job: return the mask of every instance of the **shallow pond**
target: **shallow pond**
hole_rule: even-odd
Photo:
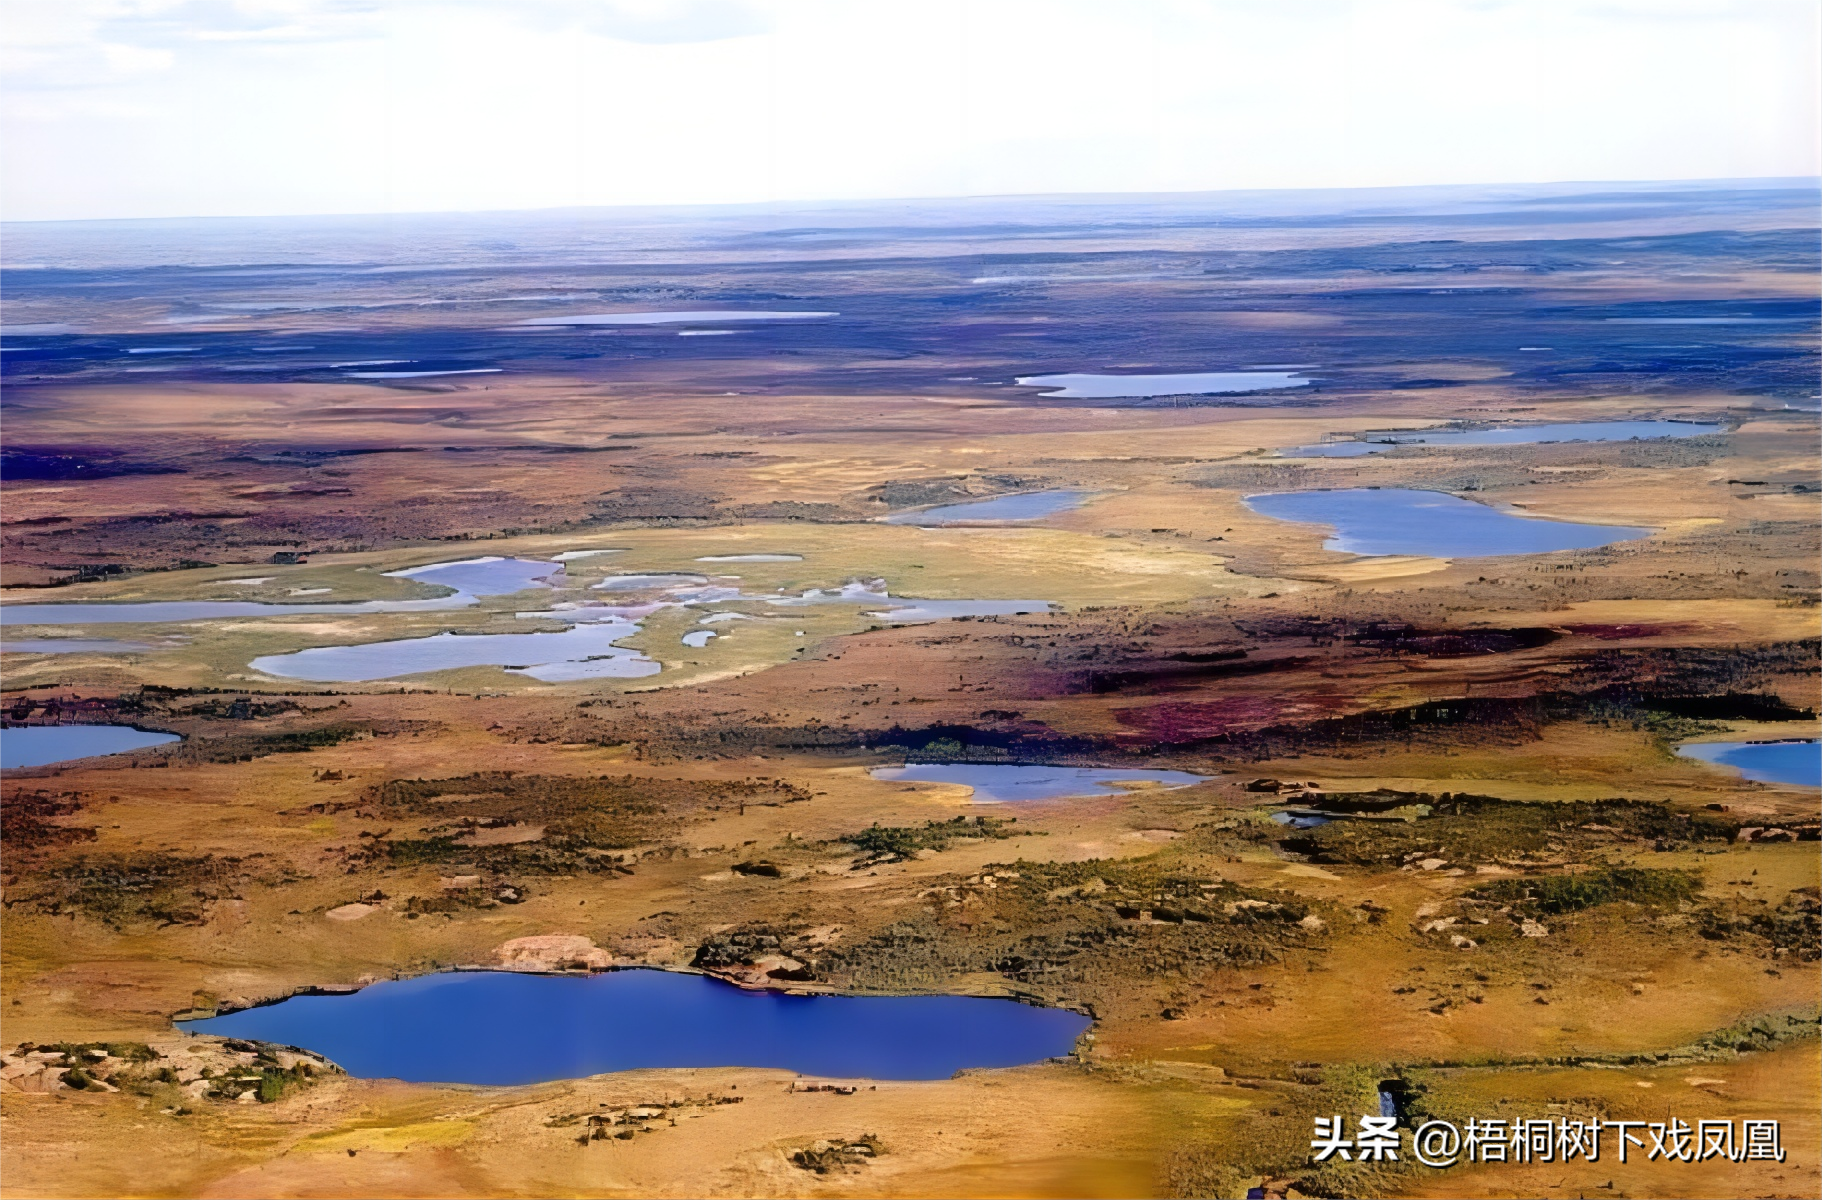
[[[501,373],[503,368],[492,367],[488,368],[458,368],[396,371],[348,371],[343,374],[349,378],[374,379],[403,379],[426,378],[445,376]]]
[[[920,623],[962,617],[993,616],[1052,612],[1052,602],[1040,600],[897,600],[893,608],[868,612],[867,615],[888,623]]]
[[[1023,801],[1066,797],[1111,796],[1126,790],[1121,784],[1142,783],[1171,788],[1193,785],[1211,777],[1167,770],[1081,768],[1035,765],[978,764],[908,764],[903,767],[876,768],[869,773],[879,780],[962,784],[974,789],[973,799],[978,802]]]
[[[1038,519],[1080,506],[1092,493],[1072,490],[1052,490],[1003,496],[985,500],[948,505],[894,514],[885,518],[885,523],[928,526],[983,521],[1013,521]]]
[[[944,1079],[963,1068],[1008,1067],[1068,1054],[1091,1021],[1080,1014],[1004,1000],[954,996],[836,997],[746,991],[706,977],[632,969],[581,978],[486,972],[442,974],[374,985],[350,996],[299,996],[278,1004],[182,1024],[186,1031],[277,1042],[323,1054],[357,1077],[496,1086],[517,1085],[632,1069],[734,1066],[780,1068],[829,1078]]]
[[[1326,549],[1364,555],[1419,555],[1455,558],[1526,554],[1595,547],[1650,536],[1650,528],[1582,524],[1512,514],[1447,493],[1408,489],[1344,489],[1258,494],[1244,498],[1247,506],[1257,513],[1280,520],[1333,526],[1337,532],[1323,543]]]
[[[249,601],[172,601],[12,605],[0,606],[0,625],[100,624],[105,623],[154,623],[196,620],[324,614],[359,615],[373,613],[443,611],[475,605],[479,596],[500,595],[546,586],[538,580],[562,574],[560,563],[488,557],[426,566],[387,573],[390,577],[403,577],[457,589],[453,595],[429,599],[290,604]],[[249,580],[220,581],[232,585],[248,585]]]
[[[108,639],[52,638],[20,639],[0,643],[0,653],[143,653],[152,651],[157,648],[147,643]]]
[[[814,311],[733,311],[708,310],[704,311],[665,311],[576,315],[527,319],[517,323],[522,326],[647,325],[806,320],[838,316],[836,312]]]
[[[1313,828],[1330,822],[1331,818],[1320,814],[1305,812],[1290,812],[1283,811],[1272,814],[1271,819],[1276,823],[1297,829]]]
[[[459,593],[434,599],[293,604],[246,601],[154,601],[150,602],[17,604],[0,606],[0,625],[42,625],[174,622],[196,620],[324,614],[356,615],[369,613],[447,611],[477,604],[475,595]]]
[[[1371,432],[1360,435],[1360,440],[1331,442],[1281,451],[1282,458],[1351,457],[1387,451],[1400,445],[1479,446],[1573,442],[1600,442],[1663,438],[1692,437],[1722,432],[1725,426],[1692,422],[1640,420],[1626,421],[1564,423],[1471,430],[1422,430]]]
[[[252,668],[268,675],[322,682],[362,682],[465,667],[500,666],[517,673],[547,681],[608,677],[640,677],[657,673],[661,666],[634,650],[613,646],[614,642],[637,631],[637,625],[623,620],[580,622],[563,631],[514,634],[459,634],[447,632],[429,637],[307,649],[287,654],[263,656],[252,660]]]
[[[651,589],[671,589],[683,587],[707,585],[708,581],[706,577],[699,575],[673,574],[630,574],[609,577],[593,586],[595,590],[624,591]]]
[[[139,730],[126,726],[102,725],[69,725],[65,726],[23,726],[0,730],[0,768],[33,767],[145,748],[181,740],[177,735]]]
[[[457,592],[480,596],[508,595],[521,591],[553,586],[546,580],[562,576],[564,569],[559,562],[497,557],[484,557],[475,559],[429,565],[386,573],[388,577],[400,577],[454,588]]]
[[[1212,372],[1148,375],[1116,375],[1081,373],[1018,377],[1017,385],[1031,387],[1053,387],[1059,390],[1040,393],[1043,398],[1101,399],[1232,393],[1308,386],[1312,381],[1293,372],[1267,371],[1263,372]]]
[[[1822,787],[1822,747],[1815,739],[1761,742],[1714,742],[1687,744],[1676,749],[1678,755],[1713,764],[1734,767],[1748,780]]]
[[[696,562],[771,563],[794,562],[803,561],[803,556],[794,554],[772,553],[759,553],[757,554],[741,554],[706,556],[695,558]]]
[[[839,589],[810,589],[798,596],[764,597],[765,602],[773,606],[788,607],[857,602],[882,606],[865,614],[870,617],[890,623],[919,623],[959,617],[1008,615],[1027,613],[1047,613],[1054,609],[1052,602],[1040,600],[929,600],[892,598],[885,590],[883,580],[852,581]]]

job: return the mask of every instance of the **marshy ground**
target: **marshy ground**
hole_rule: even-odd
[[[1814,219],[1769,192],[1747,210],[1643,219],[1591,206],[1576,222],[1362,224],[956,235],[965,255],[889,230],[786,255],[772,234],[736,246],[661,248],[664,263],[530,263],[466,251],[380,273],[310,266],[311,276],[89,263],[9,279],[9,322],[69,324],[7,355],[6,640],[105,636],[145,649],[6,652],[4,709],[26,723],[82,699],[87,720],[181,733],[183,743],[5,775],[3,1191],[9,1195],[1244,1195],[1814,1195],[1818,1180],[1819,793],[1675,755],[1682,742],[1818,736]],[[398,1084],[210,1039],[207,1082],[171,1018],[463,965],[634,966],[708,971],[744,985],[853,993],[959,992],[1073,1007],[1096,1021],[1072,1058],[930,1082],[823,1081],[749,1068],[630,1072],[519,1088]],[[1383,1082],[1400,1081],[1406,1118],[1780,1119],[1786,1162],[1314,1167],[1311,1118],[1374,1111]],[[609,574],[711,575],[741,596],[651,609],[623,644],[663,664],[655,676],[545,683],[489,666],[363,683],[299,683],[248,666],[267,654],[436,634],[560,630],[565,620],[518,615],[602,599]],[[1316,488],[1423,487],[1554,519],[1654,528],[1651,537],[1591,550],[1498,558],[1364,557],[1323,549],[1325,530],[1257,515],[1245,495]],[[426,599],[438,589],[388,572],[488,554],[547,560],[575,550],[559,586],[432,611],[31,627],[28,603]],[[1414,447],[1359,458],[1279,459],[1275,451],[1387,427],[1662,418],[1718,423],[1723,432],[1650,442]],[[905,760],[1190,770],[1208,783],[988,806],[955,785],[872,778]],[[1130,402],[1043,400],[1018,375],[1213,371],[1309,363],[1310,389]],[[490,302],[532,288],[582,310],[784,308],[842,315],[693,339],[661,327],[516,327],[553,306]],[[871,603],[772,604],[861,581],[907,599],[1044,599],[1053,611],[893,625]],[[1030,523],[925,528],[878,519],[908,509],[1056,488],[1090,493],[1083,505]],[[499,373],[362,381],[329,364],[385,359]],[[171,331],[170,316],[284,300],[270,315]],[[1304,829],[1271,819],[1288,808],[1333,819]],[[676,600],[658,587],[613,602]]]

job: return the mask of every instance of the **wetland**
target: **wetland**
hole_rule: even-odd
[[[1817,1185],[1821,672],[1815,186],[1789,182],[1487,191],[998,200],[766,213],[529,214],[8,229],[7,302],[0,618],[5,630],[0,1107],[9,1195],[1216,1195],[1805,1194]],[[1311,1118],[1385,1112],[1404,1119],[1779,1119],[1787,1160],[1455,1166],[1310,1162]],[[81,723],[136,742],[10,754]]]

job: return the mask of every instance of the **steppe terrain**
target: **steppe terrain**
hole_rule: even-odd
[[[0,1132],[6,1196],[1245,1196],[1814,1196],[1822,1184],[1820,794],[1675,754],[1679,744],[1819,736],[1818,244],[1813,187],[1431,196],[1292,219],[1216,201],[855,210],[616,223],[602,214],[428,219],[413,238],[327,223],[44,227],[9,231],[4,408],[4,709],[10,726],[81,718],[181,734],[173,745],[5,772]],[[172,1018],[479,965],[570,972],[646,965],[813,993],[1004,995],[1093,1017],[1071,1057],[927,1082],[823,1081],[748,1067],[632,1071],[511,1088],[356,1079],[305,1055],[179,1033]],[[1374,1113],[1390,1083],[1406,1125],[1431,1118],[1779,1119],[1781,1161],[1311,1164],[1312,1117]],[[556,632],[613,575],[686,575],[725,589],[711,641],[662,580],[611,595],[647,607],[626,639],[657,672],[548,682],[490,665],[359,682],[304,682],[250,664],[307,649],[453,634]],[[1260,516],[1246,496],[1324,488],[1427,488],[1542,518],[1653,531],[1599,548],[1498,557],[1362,556],[1324,547],[1327,529]],[[989,806],[958,785],[874,778],[905,761],[1190,770],[1205,783]],[[1616,420],[1705,422],[1717,432],[1655,440],[1394,448],[1361,457],[1285,457],[1284,450],[1384,431]],[[1160,374],[1264,369],[1302,373],[1295,389],[1105,400],[1047,398],[1017,378],[1052,373]],[[409,611],[320,611],[333,602],[435,600],[448,590],[395,572],[486,555],[555,561],[554,586]],[[223,600],[308,604],[312,612],[134,623],[34,624],[28,605]],[[1080,505],[1039,520],[921,527],[886,515],[1048,489],[1084,492]],[[904,623],[825,594],[858,583],[901,601],[1048,601],[1049,610]],[[524,325],[558,316],[653,311],[703,314],[668,324]],[[587,1114],[633,1112],[648,1136],[590,1137]],[[835,314],[744,325],[705,315],[732,310]],[[132,642],[71,651],[54,637]]]

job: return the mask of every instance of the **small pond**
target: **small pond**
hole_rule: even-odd
[[[1342,489],[1259,494],[1244,498],[1247,506],[1260,514],[1280,520],[1333,526],[1336,532],[1323,543],[1326,549],[1362,555],[1417,555],[1456,558],[1525,554],[1590,548],[1647,537],[1655,531],[1649,528],[1584,524],[1517,515],[1443,492],[1408,489]]]
[[[477,604],[475,595],[458,592],[454,595],[432,599],[325,603],[271,603],[248,601],[164,601],[104,603],[37,603],[0,606],[0,625],[43,625],[176,622],[196,620],[326,614],[357,615],[373,613],[447,611]]]
[[[885,523],[930,526],[961,523],[1035,520],[1078,507],[1092,494],[1086,491],[1052,490],[1027,493],[898,513],[885,518]]]
[[[962,617],[993,616],[1051,612],[1054,607],[1050,601],[1036,600],[898,600],[892,608],[866,614],[871,617],[889,623],[920,623]]]
[[[844,997],[747,991],[704,976],[631,969],[581,978],[467,971],[378,984],[349,996],[300,996],[266,1007],[181,1024],[185,1031],[270,1041],[323,1054],[357,1077],[494,1086],[518,1085],[632,1069],[735,1066],[778,1068],[825,1077],[919,1080],[948,1078],[962,1068],[1010,1067],[1068,1054],[1091,1020],[1075,1012],[1034,1007],[1007,1000],[954,996]]]
[[[883,580],[852,581],[839,589],[810,589],[798,596],[764,597],[766,603],[774,606],[789,607],[856,602],[882,606],[876,610],[867,610],[867,616],[889,623],[919,623],[959,617],[992,616],[1051,612],[1054,608],[1053,602],[1042,600],[930,600],[893,598],[887,593]]]
[[[459,634],[447,632],[428,637],[315,648],[253,659],[252,668],[268,675],[321,682],[363,682],[427,672],[478,666],[500,666],[514,672],[550,682],[582,678],[637,677],[658,673],[661,665],[630,649],[617,647],[612,643],[637,631],[637,625],[623,620],[580,622],[563,631],[514,634]]]
[[[1211,777],[1179,771],[1161,770],[1084,768],[1034,765],[981,764],[908,764],[903,767],[876,768],[869,773],[879,780],[962,784],[974,789],[973,799],[978,802],[1024,801],[1067,797],[1112,796],[1127,790],[1122,786],[1136,783],[1171,788],[1193,785]]]
[[[28,639],[0,642],[0,653],[145,653],[157,649],[152,644],[110,639],[54,638]]]
[[[1332,442],[1283,450],[1282,458],[1350,457],[1383,452],[1401,445],[1458,446],[1482,446],[1576,442],[1603,442],[1642,439],[1693,437],[1723,432],[1724,425],[1660,420],[1563,423],[1470,430],[1418,430],[1371,432],[1360,435],[1360,440]]]
[[[1282,811],[1272,814],[1271,819],[1275,822],[1296,829],[1304,829],[1313,828],[1330,822],[1331,818],[1317,813]]]
[[[1088,399],[1136,398],[1245,392],[1308,386],[1312,380],[1287,371],[1213,372],[1147,375],[1117,375],[1081,373],[1018,377],[1017,385],[1031,387],[1052,387],[1058,390],[1041,393],[1042,398]]]
[[[425,583],[441,585],[475,596],[509,595],[517,592],[553,586],[546,580],[562,576],[564,569],[559,562],[497,557],[484,557],[468,560],[436,564],[385,573],[390,577],[410,578]]]
[[[773,553],[758,553],[756,554],[742,554],[703,556],[694,560],[698,562],[769,563],[798,562],[803,561],[803,556],[795,554]]]
[[[546,586],[541,579],[561,576],[562,565],[554,562],[488,557],[401,570],[386,574],[454,588],[454,594],[430,599],[315,603],[277,603],[215,600],[11,605],[0,606],[0,625],[28,625],[179,622],[192,620],[325,614],[357,615],[374,613],[444,611],[475,605],[479,596],[500,595]],[[225,584],[246,585],[251,580],[225,580]]]
[[[709,582],[706,577],[699,575],[673,574],[629,574],[609,577],[592,586],[597,590],[626,591],[653,589],[669,589],[705,585]]]
[[[177,735],[112,725],[69,725],[65,726],[22,726],[0,730],[0,768],[33,767],[151,747],[181,740]]]
[[[1733,767],[1748,780],[1822,787],[1822,746],[1814,739],[1758,742],[1707,742],[1682,745],[1675,750],[1678,755],[1713,764]]]
[[[347,378],[373,379],[408,379],[463,375],[501,373],[504,368],[490,367],[488,368],[453,368],[418,370],[376,371],[368,370],[343,372]]]
[[[837,312],[813,311],[735,311],[707,310],[703,311],[664,311],[575,315],[556,317],[533,318],[517,322],[522,326],[595,326],[689,324],[738,322],[789,321],[837,317]]]

